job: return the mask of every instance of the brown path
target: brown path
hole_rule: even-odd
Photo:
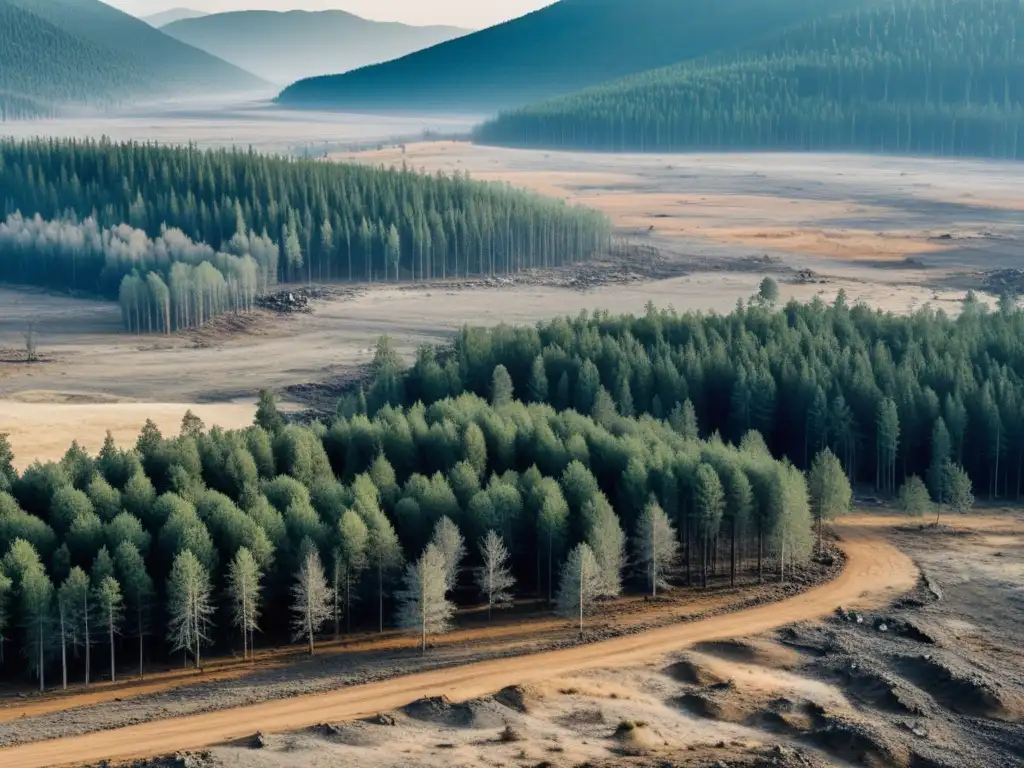
[[[794,622],[821,618],[839,605],[864,607],[881,605],[914,586],[918,574],[911,560],[869,527],[842,527],[842,546],[848,557],[847,566],[837,579],[801,595],[783,601],[684,625],[672,626],[589,645],[519,657],[470,664],[457,668],[409,675],[375,683],[344,688],[330,693],[303,696],[245,707],[176,718],[79,736],[28,744],[0,750],[0,764],[6,768],[38,768],[131,759],[201,748],[250,735],[256,731],[281,732],[307,727],[320,722],[340,722],[399,707],[421,697],[445,695],[454,700],[467,700],[492,693],[506,686],[527,683],[587,669],[638,664],[700,642],[762,633]]]

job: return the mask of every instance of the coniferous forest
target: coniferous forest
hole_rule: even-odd
[[[72,682],[109,670],[115,653],[128,670],[183,652],[198,665],[205,653],[279,642],[298,604],[300,629],[308,616],[313,632],[302,635],[313,651],[316,637],[356,627],[380,629],[391,625],[396,606],[399,627],[409,628],[407,593],[401,590],[403,561],[415,561],[404,576],[430,582],[459,602],[503,603],[515,593],[554,597],[562,561],[582,541],[600,569],[596,595],[616,596],[626,589],[646,590],[672,582],[707,586],[710,578],[740,582],[783,578],[809,560],[814,545],[807,482],[794,466],[773,460],[756,434],[735,447],[681,433],[666,422],[598,411],[598,418],[514,400],[508,373],[501,365],[493,369],[490,402],[470,394],[405,406],[405,377],[387,339],[382,339],[374,361],[375,380],[368,396],[354,398],[355,412],[328,425],[286,425],[269,394],[262,396],[254,427],[235,432],[209,428],[187,414],[179,435],[164,435],[148,422],[134,446],[118,447],[109,438],[96,457],[73,445],[61,461],[14,472],[9,444],[0,439],[0,625],[7,663],[33,672],[41,686],[72,669]],[[500,577],[497,582],[479,577],[474,591],[468,575],[484,558]],[[657,567],[644,568],[644,543],[659,537]],[[447,388],[460,390],[458,363],[448,366]],[[82,648],[103,648],[91,668]],[[583,378],[575,385],[581,399],[592,383]],[[108,623],[118,636],[107,657]],[[640,552],[632,566],[626,550]]]
[[[156,240],[173,228],[216,252],[238,253],[234,238],[277,242],[278,251],[276,279],[286,282],[336,280],[376,281],[506,274],[533,267],[548,267],[584,259],[607,246],[611,228],[603,215],[500,185],[476,182],[461,176],[423,175],[404,169],[387,169],[265,155],[253,152],[84,141],[6,141],[0,142],[0,194],[4,217],[17,213],[53,220],[93,219],[101,230],[114,230],[126,224]],[[81,276],[69,267],[49,274],[47,286],[72,288],[110,295],[111,283],[84,284],[96,271]]]
[[[1024,7],[1016,0],[892,0],[864,9],[840,13],[803,24],[762,44],[645,73],[503,114],[475,130],[476,141],[503,145],[663,152],[690,149],[757,149],[852,150],[1018,158],[1024,154],[1021,131],[1024,120],[1024,50],[1016,39],[1024,25]]]

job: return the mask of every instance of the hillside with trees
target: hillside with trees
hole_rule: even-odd
[[[1020,158],[1024,152],[1020,139],[1024,118],[1024,49],[1016,41],[1016,32],[1024,27],[1024,6],[1015,0],[889,0],[876,6],[823,17],[751,46],[739,54],[724,54],[642,74],[503,114],[476,130],[476,141],[507,145],[621,151],[674,151],[692,149],[746,149],[851,150]]]
[[[572,411],[514,401],[504,367],[493,369],[491,402],[469,395],[402,407],[398,359],[385,337],[378,345],[367,410],[310,427],[285,424],[270,395],[263,393],[254,426],[234,433],[210,428],[188,413],[178,434],[165,436],[147,422],[134,446],[120,449],[109,437],[96,457],[73,444],[61,461],[13,471],[10,447],[0,435],[0,623],[5,667],[51,687],[56,679],[87,682],[121,667],[141,671],[153,660],[179,655],[199,666],[204,655],[292,640],[315,652],[318,638],[354,627],[399,627],[421,639],[447,631],[457,604],[499,608],[518,595],[537,595],[591,609],[596,598],[670,584],[750,583],[788,578],[811,557],[814,544],[808,488],[803,475],[787,463],[774,461],[753,434],[739,447],[683,436],[666,422],[604,415],[605,424]],[[449,385],[457,389],[458,368],[449,371]],[[635,569],[626,553],[640,552]],[[654,565],[644,553],[661,551]]]
[[[498,184],[475,182],[464,176],[423,175],[411,171],[286,158],[234,150],[206,150],[86,141],[6,141],[0,141],[0,181],[8,229],[46,232],[46,236],[11,235],[24,243],[0,255],[0,275],[7,280],[116,298],[123,277],[134,270],[142,280],[158,264],[157,272],[177,261],[216,263],[216,254],[255,258],[263,287],[275,281],[350,280],[374,281],[514,273],[525,268],[555,266],[588,258],[607,247],[611,226],[601,214]]]
[[[757,0],[563,0],[533,13],[396,60],[343,75],[314,78],[295,83],[278,96],[279,104],[298,107],[399,111],[417,109],[441,112],[486,112],[520,105],[635,73],[738,46],[820,14],[820,3],[809,0],[782,0],[774,3]],[[833,8],[857,7],[867,0],[832,0]]]
[[[209,54],[175,40],[152,27],[97,0],[0,0],[0,48],[5,53],[0,73],[0,107],[4,120],[51,115],[68,106],[110,106],[136,100],[202,90],[207,93],[261,89],[267,85],[260,79]]]
[[[176,39],[214,55],[270,82],[285,85],[304,78],[339,73],[397,58],[465,34],[469,30],[442,26],[417,27],[398,23],[373,21],[339,10],[312,12],[296,10],[284,12],[264,11],[243,11],[213,14],[171,22],[161,27],[161,31]]]

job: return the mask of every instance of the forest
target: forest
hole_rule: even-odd
[[[93,293],[120,301],[127,331],[165,332],[199,326],[222,312],[252,310],[257,296],[266,292],[270,283],[276,280],[278,247],[272,240],[246,231],[241,221],[234,237],[225,244],[226,252],[216,252],[206,244],[194,243],[178,229],[165,229],[154,239],[127,224],[102,230],[94,219],[47,221],[38,216],[28,220],[16,212],[0,223],[0,281]]]
[[[491,369],[486,400],[468,392],[423,403],[413,395],[412,382],[386,336],[377,345],[370,391],[343,404],[332,424],[286,424],[271,393],[262,393],[253,427],[231,432],[207,426],[187,413],[178,434],[165,436],[149,421],[133,447],[117,447],[109,436],[95,457],[73,444],[59,462],[32,465],[18,474],[7,438],[0,437],[0,633],[6,668],[29,672],[41,685],[113,675],[119,664],[133,671],[181,653],[199,666],[203,654],[290,640],[308,643],[352,629],[402,628],[425,638],[448,628],[457,604],[501,608],[517,595],[543,596],[574,623],[600,599],[631,590],[653,595],[672,585],[746,584],[788,578],[814,555],[814,524],[842,513],[850,504],[850,488],[837,458],[824,450],[810,479],[788,462],[774,460],[755,431],[733,446],[716,437],[701,442],[693,413],[682,424],[619,414],[594,381],[582,376],[571,388],[579,404],[594,398],[593,415],[515,399],[513,379],[500,363]],[[454,359],[443,368],[448,391],[462,391],[462,371]],[[481,370],[475,362],[465,370],[465,388],[472,389]]]
[[[994,311],[970,292],[955,318],[927,306],[905,317],[850,304],[841,290],[834,302],[789,303],[779,311],[763,298],[755,298],[726,316],[658,310],[651,305],[643,316],[613,316],[600,312],[525,327],[465,328],[447,350],[424,349],[399,384],[403,399],[429,404],[458,392],[487,393],[490,373],[497,364],[506,368],[516,397],[582,413],[650,417],[667,421],[689,436],[720,439],[737,444],[751,429],[759,432],[771,454],[808,470],[821,449],[830,448],[854,482],[870,485],[891,496],[910,477],[926,478],[935,502],[948,498],[950,469],[965,472],[978,492],[989,498],[1020,499],[1024,481],[1024,317],[1012,296],[1004,296]],[[371,389],[365,396],[372,406],[385,395]],[[351,396],[341,405],[344,413],[355,407]]]
[[[232,241],[239,235],[278,243],[277,274],[270,277],[284,282],[339,280],[379,281],[504,274],[582,260],[607,247],[611,226],[602,214],[497,184],[476,182],[464,176],[425,175],[411,171],[266,155],[251,151],[213,150],[103,141],[0,140],[0,194],[4,217],[19,213],[54,220],[93,220],[99,229],[113,231],[126,224],[155,240],[170,230],[179,230],[193,242],[206,244],[215,252],[238,252]],[[80,276],[73,269],[49,273],[47,286],[71,288],[110,296],[117,286],[93,270]]]
[[[1024,49],[1017,47],[1016,31],[1024,27],[1024,7],[1016,0],[895,0],[837,14],[803,24],[750,47],[655,70],[502,114],[474,131],[477,142],[503,145],[663,152],[690,149],[754,149],[851,150],[1019,158],[1024,152],[1019,140],[1024,117],[1024,81],[1018,76],[1024,62]]]

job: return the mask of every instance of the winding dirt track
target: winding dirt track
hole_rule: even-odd
[[[133,759],[185,750],[194,750],[251,735],[256,731],[277,732],[295,730],[321,722],[345,721],[400,707],[420,697],[445,695],[456,701],[487,695],[509,685],[528,683],[588,669],[640,664],[700,642],[739,637],[768,631],[794,622],[821,618],[839,605],[865,607],[881,605],[914,587],[918,572],[910,560],[869,526],[841,526],[842,546],[848,557],[847,566],[837,579],[801,595],[783,601],[697,622],[562,650],[471,664],[453,669],[409,675],[375,683],[343,688],[330,693],[303,696],[245,707],[159,721],[80,736],[28,744],[0,750],[0,764],[5,768],[41,768]]]

